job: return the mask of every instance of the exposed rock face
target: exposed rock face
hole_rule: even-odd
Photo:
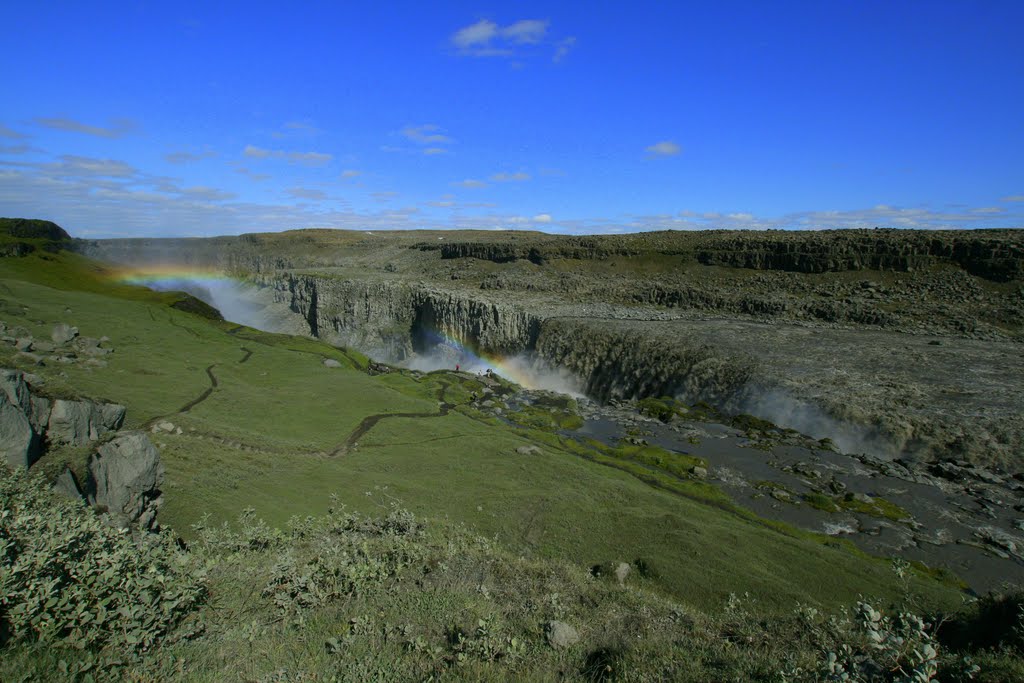
[[[115,522],[124,526],[136,520],[140,527],[148,529],[154,525],[157,509],[162,501],[160,487],[163,481],[164,469],[159,459],[159,453],[143,432],[125,432],[98,448],[96,453],[90,458],[87,485],[87,498],[89,503],[105,508]]]
[[[73,501],[82,503],[86,502],[74,473],[67,466],[54,482],[52,487],[55,492]]]
[[[659,232],[595,237],[572,237],[519,232],[376,233],[314,230],[207,240],[90,242],[86,253],[121,261],[185,250],[185,261],[241,269],[297,315],[314,335],[395,363],[447,347],[488,356],[516,356],[574,373],[587,394],[601,400],[666,395],[753,415],[867,452],[921,459],[956,457],[983,462],[1024,463],[1024,416],[1018,408],[1024,385],[1020,346],[1024,338],[1024,240],[1019,230],[909,231],[900,230]]]
[[[34,417],[36,416],[35,407],[29,388],[20,371],[2,369],[0,373],[0,448],[7,463],[13,467],[29,467],[41,454],[42,441]]]
[[[500,354],[515,354],[533,347],[540,330],[540,318],[508,303],[482,301],[478,298],[402,284],[370,283],[302,275],[289,275],[275,284],[278,299],[287,303],[307,320],[314,335],[339,344],[369,351],[388,360],[403,360],[413,353],[426,351],[448,340],[456,340],[468,346]]]
[[[113,404],[99,404],[88,401],[70,401],[58,399],[54,401],[50,412],[47,430],[47,435],[52,443],[61,444],[85,445],[100,438],[110,432],[119,429],[124,419],[126,410],[124,406]]]
[[[41,455],[44,440],[57,444],[85,445],[121,427],[125,416],[125,407],[117,404],[98,403],[86,400],[75,401],[59,399],[52,401],[45,397],[33,395],[23,372],[16,370],[0,369],[0,450],[9,465],[28,467]]]
[[[0,452],[7,464],[13,467],[29,467],[39,456],[38,439],[24,411],[18,406],[11,403],[10,399],[6,393],[0,393]]]

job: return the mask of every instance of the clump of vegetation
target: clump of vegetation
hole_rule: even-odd
[[[550,431],[561,430],[576,430],[583,426],[584,421],[578,414],[557,408],[547,408],[537,405],[524,405],[516,411],[506,414],[508,419],[522,426],[530,428]]]
[[[944,617],[947,627],[909,607],[880,610],[865,598],[850,612],[829,615],[802,605],[791,615],[763,613],[749,594],[731,594],[721,610],[699,614],[644,588],[655,574],[647,559],[638,559],[625,588],[616,581],[595,580],[586,569],[512,553],[461,528],[429,526],[391,499],[380,502],[381,514],[360,516],[334,499],[325,516],[294,518],[282,530],[268,525],[247,508],[233,525],[196,524],[196,537],[187,551],[156,535],[140,546],[127,535],[103,526],[89,510],[57,499],[41,482],[20,474],[0,472],[0,578],[2,587],[0,679],[51,681],[236,679],[262,681],[365,680],[539,680],[559,671],[575,680],[810,680],[865,681],[1014,680],[1022,674],[1020,597],[984,603]],[[573,626],[574,639],[555,647],[546,632],[555,620]],[[61,587],[71,598],[47,589],[58,569],[65,572]],[[978,619],[990,619],[989,628],[976,638]]]
[[[830,513],[837,512],[840,508],[833,499],[832,497],[816,492],[809,492],[802,495],[802,498],[810,507]]]
[[[670,421],[673,417],[680,413],[679,408],[675,399],[668,397],[654,398],[652,397],[638,400],[638,409],[641,414],[654,418],[666,423]]]
[[[206,599],[207,585],[204,566],[179,548],[169,533],[144,535],[137,543],[130,534],[105,525],[95,514],[68,500],[55,496],[40,478],[0,466],[0,646],[17,643],[38,643],[71,648],[106,658],[116,659],[149,651],[168,638]]]
[[[872,497],[868,500],[849,492],[844,495],[834,499],[837,505],[847,510],[899,522],[911,517],[910,513],[892,502],[880,497]]]
[[[697,467],[706,469],[709,465],[706,459],[672,451],[657,446],[623,443],[616,448],[610,449],[609,453],[618,458],[632,460],[664,471],[682,478],[689,478]]]
[[[739,414],[730,419],[731,426],[743,431],[748,432],[752,431],[767,432],[774,431],[779,429],[774,423],[748,414]]]

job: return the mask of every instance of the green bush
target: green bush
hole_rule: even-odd
[[[168,533],[144,535],[137,543],[130,534],[107,526],[89,509],[53,494],[42,479],[0,466],[0,646],[20,642],[64,643],[77,649],[98,652],[105,649],[118,654],[135,654],[151,650],[203,602],[206,595],[205,569],[179,547]]]

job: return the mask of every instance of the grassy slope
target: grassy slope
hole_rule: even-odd
[[[457,412],[439,418],[383,420],[347,455],[328,457],[365,415],[387,412],[436,412],[441,377],[430,375],[421,383],[408,376],[371,377],[353,368],[363,360],[310,340],[295,340],[244,330],[231,335],[233,325],[209,321],[167,307],[174,296],[108,284],[93,264],[67,253],[0,260],[0,297],[8,302],[0,318],[45,337],[54,321],[70,322],[88,336],[110,336],[115,349],[106,368],[88,369],[79,365],[40,368],[52,393],[76,392],[127,404],[129,426],[139,426],[163,415],[186,430],[183,435],[156,435],[167,471],[166,500],[160,519],[187,536],[191,524],[207,511],[215,522],[232,518],[250,504],[272,524],[282,524],[288,517],[321,512],[334,491],[352,508],[369,510],[376,504],[364,495],[393,496],[419,515],[464,523],[516,552],[563,558],[579,566],[642,558],[661,575],[651,585],[688,604],[701,607],[720,606],[730,592],[749,592],[754,603],[768,610],[790,610],[797,600],[825,605],[849,603],[862,593],[895,599],[897,591],[886,563],[864,559],[846,550],[778,532],[730,513],[649,486],[630,475],[546,445],[543,455],[519,456],[514,447],[528,443],[528,432],[486,424]],[[210,385],[204,369],[211,364],[220,384],[208,400],[181,417],[173,413]],[[916,585],[927,602],[951,604],[959,599],[950,589],[920,580]],[[332,370],[322,366],[322,357],[334,357],[348,366]],[[244,364],[242,346],[254,352]],[[20,317],[15,303],[29,307]]]

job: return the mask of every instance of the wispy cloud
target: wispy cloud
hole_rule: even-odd
[[[183,196],[199,200],[212,201],[224,201],[236,198],[236,194],[205,186],[194,186],[180,189],[178,193]]]
[[[133,132],[137,129],[136,123],[129,119],[113,119],[108,127],[89,125],[70,118],[56,118],[38,117],[32,120],[38,125],[51,129],[85,134],[93,136],[111,139],[121,138]]]
[[[46,164],[42,167],[48,174],[58,177],[85,178],[99,177],[122,178],[129,178],[137,175],[137,170],[129,164],[121,161],[73,155],[61,155],[58,162]]]
[[[35,151],[42,151],[32,146],[25,144],[16,144],[14,145],[0,145],[0,154],[17,155],[24,154]]]
[[[1009,195],[1011,196],[1002,197],[999,201],[1008,202],[1024,202],[1024,195]]]
[[[318,189],[299,187],[293,187],[285,190],[286,194],[296,199],[313,200],[315,201],[324,200],[328,198],[326,193]]]
[[[357,170],[353,169],[344,169],[340,175],[341,179],[351,179],[362,175],[362,171]]]
[[[28,136],[25,134],[13,130],[2,124],[0,124],[0,137],[11,139],[26,139]]]
[[[551,223],[553,219],[550,214],[543,213],[534,216],[532,220],[537,223],[546,224]]]
[[[441,128],[434,124],[425,124],[418,126],[406,126],[400,132],[401,135],[418,144],[447,144],[452,142],[451,138],[441,132]]]
[[[667,140],[660,141],[646,148],[647,155],[651,158],[678,156],[682,151],[679,145],[672,141]]]
[[[530,180],[531,176],[525,172],[507,173],[501,172],[493,175],[489,178],[494,182],[522,182]]]
[[[558,42],[556,46],[556,50],[552,60],[557,63],[564,59],[575,45],[576,41],[576,37],[570,36]]]
[[[482,19],[474,23],[460,28],[451,35],[450,42],[460,55],[478,57],[503,57],[519,56],[523,49],[542,46],[555,47],[553,61],[560,61],[569,51],[575,42],[575,37],[568,37],[555,40],[549,36],[549,21],[538,19],[520,19],[504,27],[489,19]]]
[[[483,181],[476,179],[465,179],[451,184],[468,189],[477,189],[487,187],[487,183]]]
[[[246,167],[240,167],[235,169],[235,172],[245,176],[255,181],[264,181],[270,179],[272,176],[268,174],[258,173],[253,172],[252,170]]]
[[[184,164],[196,162],[217,157],[217,153],[211,150],[196,153],[187,151],[178,151],[169,153],[164,156],[165,160],[173,164]]]
[[[545,20],[538,20],[531,19],[527,20],[520,20],[500,30],[500,34],[505,38],[514,43],[523,44],[536,44],[541,42],[544,38],[547,32],[549,22]]]
[[[322,166],[328,163],[333,159],[333,155],[325,153],[276,150],[267,149],[252,145],[247,145],[243,150],[243,156],[253,159],[271,159],[286,160],[291,163],[309,166]]]
[[[282,125],[281,130],[271,133],[271,136],[276,139],[296,138],[303,137],[309,138],[318,136],[323,132],[320,128],[307,121],[290,121]]]
[[[972,213],[979,214],[997,214],[1004,213],[1005,209],[1001,207],[980,207],[972,210]]]

